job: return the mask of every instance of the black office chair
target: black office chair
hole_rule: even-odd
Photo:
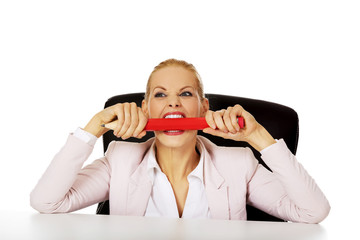
[[[211,94],[206,94],[206,98],[209,98],[210,109],[215,111],[239,104],[244,107],[244,109],[251,113],[260,124],[264,126],[275,139],[283,138],[287,145],[293,154],[296,154],[299,132],[298,115],[293,109],[279,104],[260,100],[225,95]],[[246,142],[239,142],[218,137],[206,134],[199,130],[197,134],[204,136],[217,145],[224,146],[250,147],[258,161],[266,167],[270,171],[269,167],[264,163],[260,157],[260,153],[253,148]],[[139,107],[144,97],[144,93],[134,93],[115,96],[109,99],[105,104],[105,108],[117,103],[130,102],[136,102]],[[251,206],[247,206],[247,214],[248,220],[261,221],[284,221],[261,211]],[[104,152],[106,151],[109,143],[114,140],[119,141],[123,140],[115,137],[111,131],[110,131],[103,135]],[[109,201],[99,203],[97,210],[97,214],[109,214]],[[125,141],[133,142],[143,142],[154,136],[153,132],[148,132],[144,138],[140,139],[134,138],[130,138]]]

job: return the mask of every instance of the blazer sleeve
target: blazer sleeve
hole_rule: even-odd
[[[35,209],[42,213],[61,213],[74,211],[108,199],[109,192],[110,170],[110,166],[106,157],[97,160],[82,169],[83,164],[87,160],[93,149],[93,147],[70,134],[65,145],[55,156],[47,169],[33,190],[30,195],[30,205]],[[112,151],[110,145],[108,151]]]
[[[258,164],[251,179],[248,184],[248,204],[277,217],[288,221],[310,223],[319,223],[327,216],[330,210],[330,206],[328,201],[325,196],[315,182],[287,147],[285,142],[281,139],[264,152],[261,157],[273,172],[266,170],[262,165]]]

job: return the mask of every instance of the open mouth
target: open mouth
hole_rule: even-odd
[[[163,117],[164,118],[185,118],[185,114],[181,112],[170,112],[166,113]]]
[[[185,118],[185,115],[183,113],[179,112],[171,112],[173,113],[168,113],[164,115],[164,118],[168,119],[181,118]],[[165,131],[163,132],[167,135],[171,135],[173,136],[175,135],[179,135],[185,132],[183,131],[185,130],[167,130],[169,131]]]

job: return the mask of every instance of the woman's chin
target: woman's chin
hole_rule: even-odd
[[[187,131],[181,130],[175,130],[173,131],[157,131],[155,134],[158,141],[164,146],[172,148],[181,147],[188,144],[189,142],[195,138],[196,138],[197,132],[196,130]]]

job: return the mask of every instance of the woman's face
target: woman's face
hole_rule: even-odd
[[[179,118],[204,117],[206,112],[208,109],[208,102],[206,98],[201,102],[200,98],[197,91],[197,83],[194,74],[190,71],[182,67],[176,66],[169,66],[156,71],[152,76],[150,84],[150,92],[148,101],[143,100],[143,109],[149,118]],[[156,131],[155,135],[158,142],[168,147],[180,147],[185,145],[195,139],[197,134],[197,130],[179,131]]]

